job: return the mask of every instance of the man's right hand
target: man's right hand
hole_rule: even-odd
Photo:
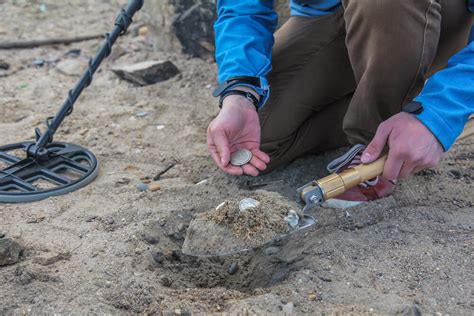
[[[230,95],[225,98],[223,104],[222,109],[216,118],[210,123],[207,133],[207,142],[209,151],[214,161],[223,171],[236,176],[244,174],[253,176],[257,176],[259,172],[265,170],[270,160],[269,156],[260,150],[260,142],[261,132],[258,114],[253,104],[243,96],[235,95]],[[240,149],[247,149],[252,152],[253,157],[249,163],[241,167],[230,165],[230,154]]]

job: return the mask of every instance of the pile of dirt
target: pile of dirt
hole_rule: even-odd
[[[258,206],[242,211],[239,208],[240,198],[229,199],[215,209],[199,214],[191,223],[187,231],[186,237],[183,247],[183,252],[189,254],[205,256],[214,255],[223,255],[247,250],[264,244],[272,240],[277,237],[289,232],[289,227],[284,218],[291,209],[295,209],[297,206],[276,192],[259,191],[249,196],[259,202]]]

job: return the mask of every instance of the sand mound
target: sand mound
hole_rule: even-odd
[[[290,210],[298,207],[277,193],[264,191],[259,191],[247,197],[255,199],[260,203],[257,207],[242,211],[239,210],[239,201],[244,197],[229,199],[223,205],[218,208],[199,214],[191,223],[187,231],[186,237],[183,247],[183,252],[196,255],[223,255],[246,250],[259,246],[268,242],[279,236],[289,232],[289,225],[283,220]]]

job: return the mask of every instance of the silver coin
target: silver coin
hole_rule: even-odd
[[[246,164],[251,160],[253,156],[251,152],[249,150],[243,149],[239,149],[241,150],[238,150],[231,155],[230,163],[235,166],[242,166]]]
[[[258,207],[260,204],[257,200],[250,198],[243,198],[239,203],[239,208],[240,212],[243,212],[248,210],[254,208]]]

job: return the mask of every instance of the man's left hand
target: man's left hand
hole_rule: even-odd
[[[383,175],[386,179],[393,181],[404,178],[411,174],[427,168],[433,167],[437,165],[444,151],[442,146],[437,139],[425,125],[411,114],[402,112],[393,116],[380,124],[373,139],[368,145],[363,154],[361,159],[363,163],[369,163],[375,161],[381,154],[385,146],[388,145],[389,151],[387,160],[385,164]]]

